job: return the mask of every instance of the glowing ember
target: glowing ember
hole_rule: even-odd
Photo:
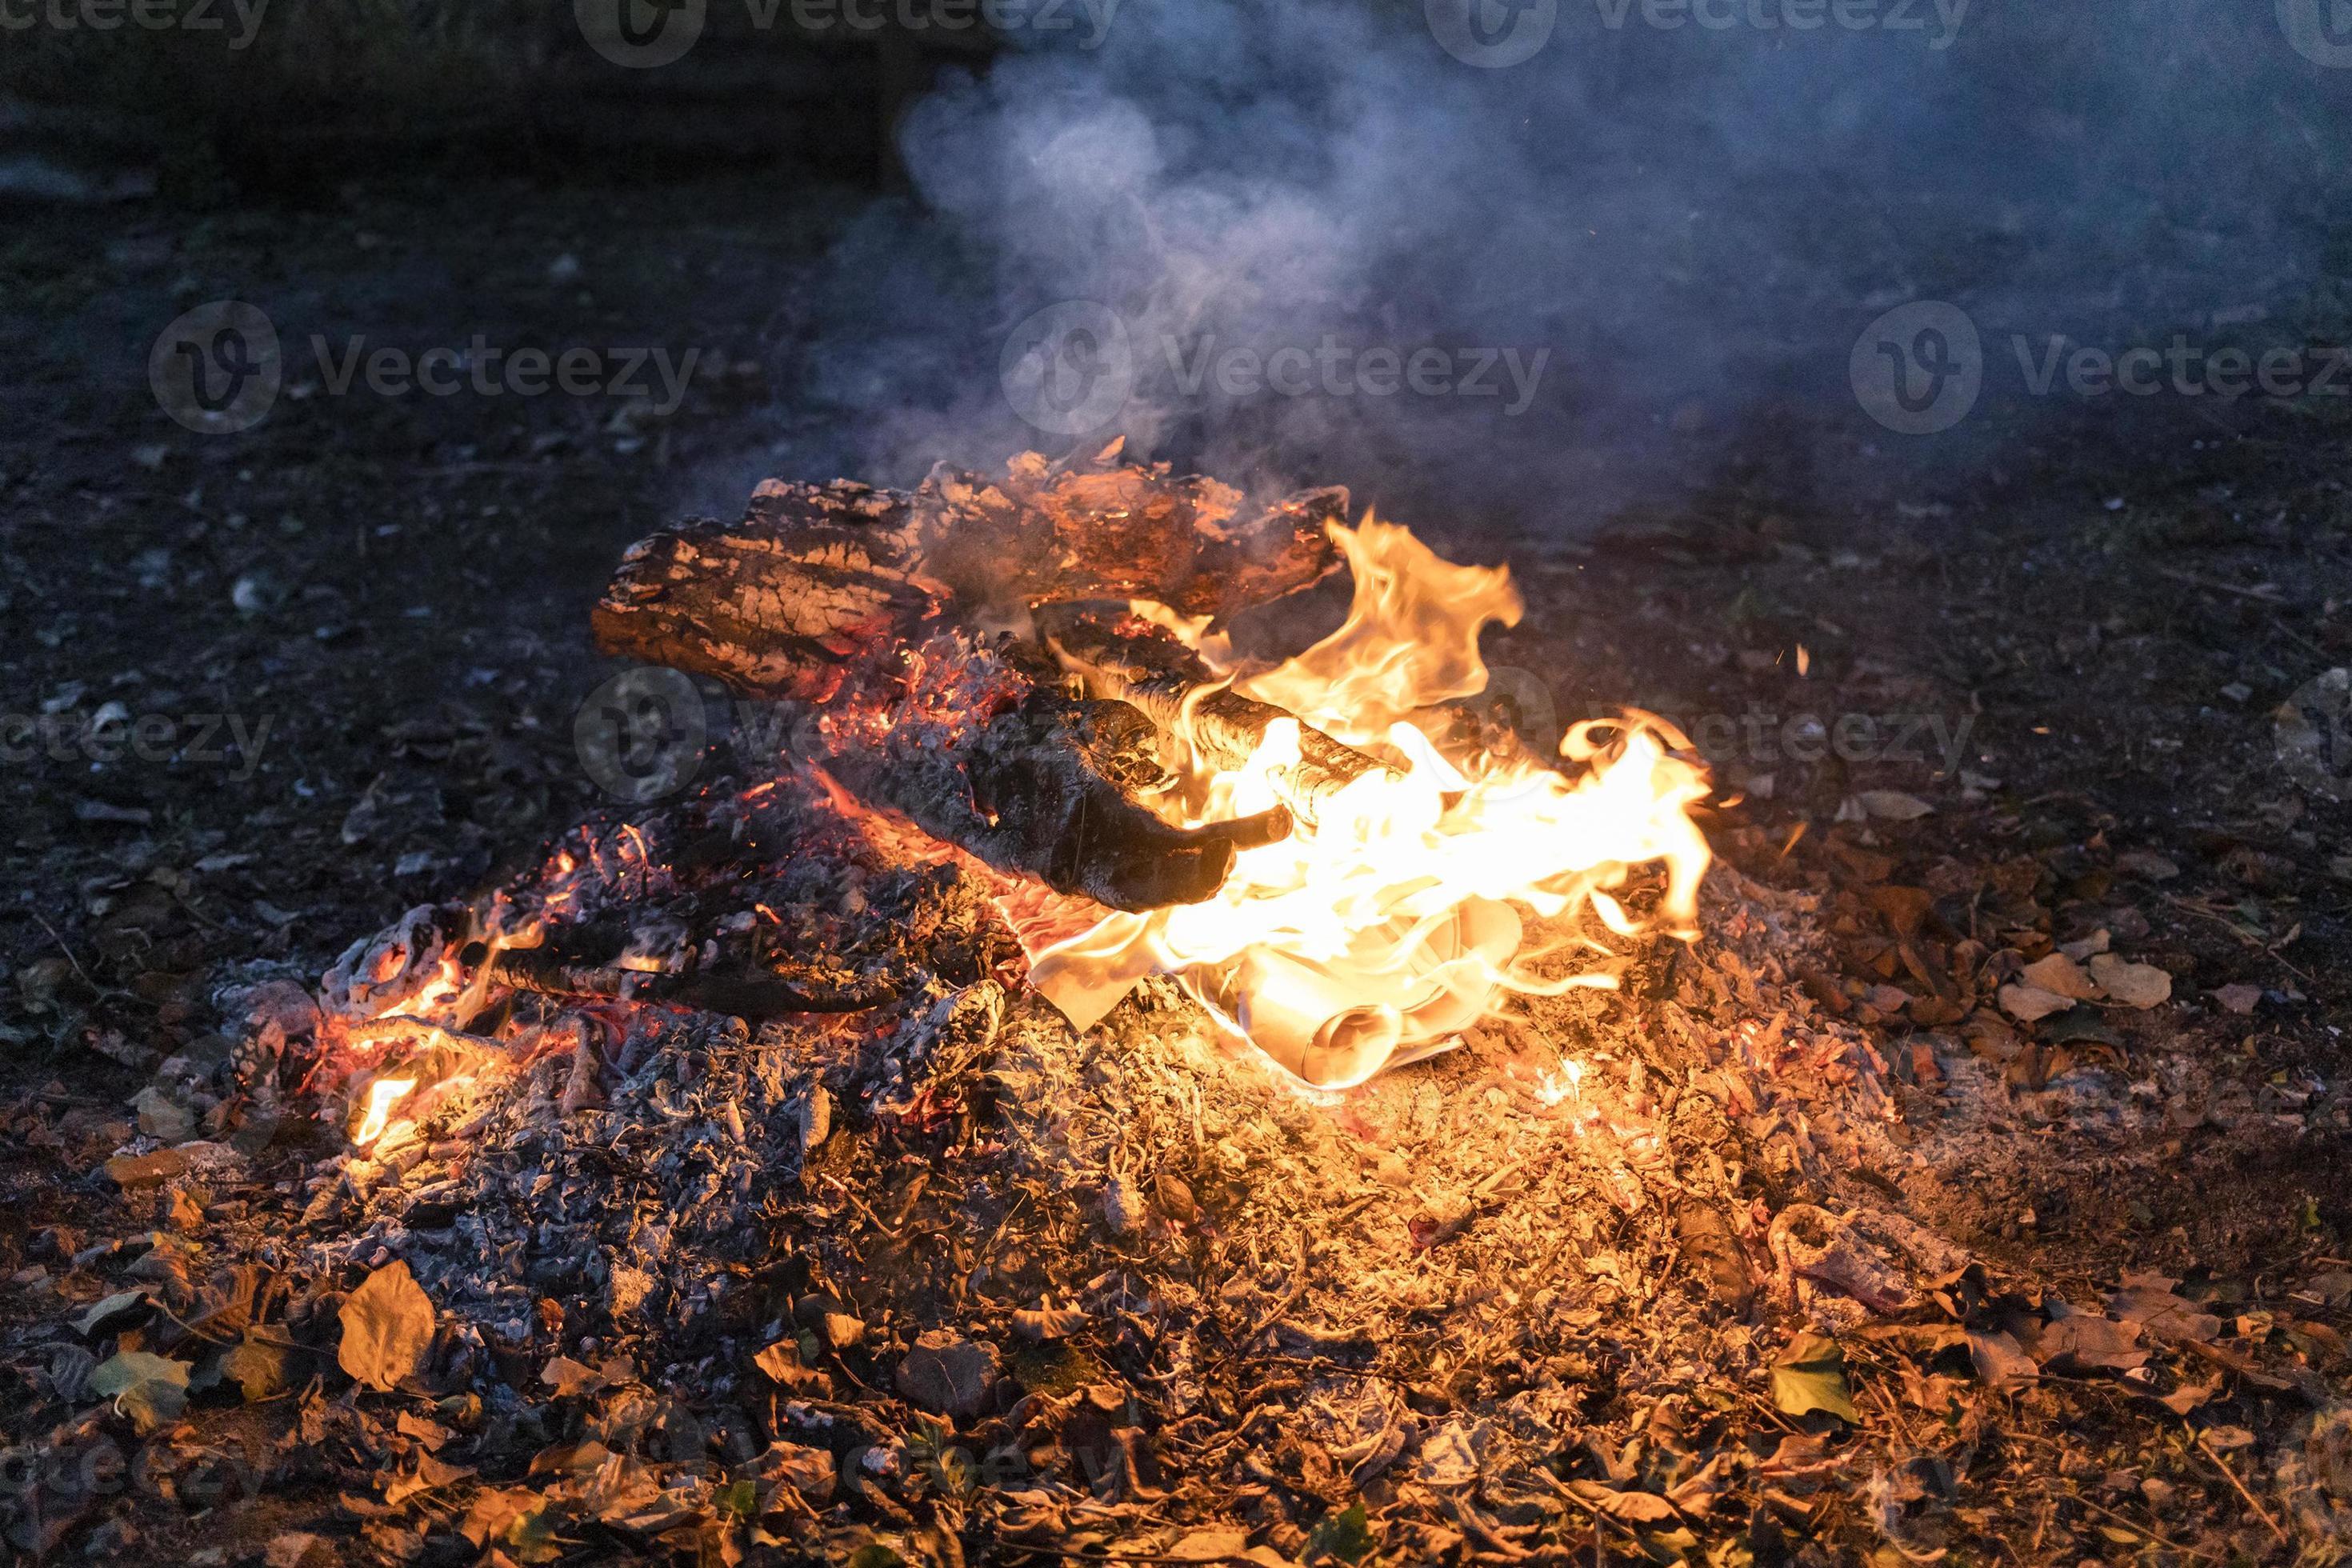
[[[361,1149],[371,1145],[385,1132],[393,1109],[417,1088],[417,1079],[379,1079],[369,1087],[362,1118],[352,1136],[352,1143]]]
[[[1523,756],[1501,756],[1440,739],[1453,729],[1431,709],[1485,690],[1478,637],[1486,623],[1516,624],[1523,607],[1506,570],[1453,565],[1400,528],[1368,517],[1359,529],[1332,528],[1354,574],[1354,599],[1345,625],[1317,646],[1269,672],[1234,675],[1224,647],[1163,606],[1137,605],[1138,613],[1184,637],[1244,695],[1268,702],[1391,764],[1353,780],[1284,840],[1244,851],[1214,899],[1144,914],[1119,913],[1036,956],[1032,979],[1083,1027],[1147,973],[1172,973],[1227,1026],[1309,1086],[1349,1088],[1390,1065],[1440,1049],[1511,994],[1615,986],[1604,970],[1541,978],[1535,966],[1554,950],[1528,951],[1524,911],[1549,921],[1590,909],[1607,931],[1629,938],[1643,929],[1611,894],[1637,865],[1662,863],[1667,876],[1659,911],[1670,933],[1688,937],[1709,853],[1687,810],[1708,793],[1703,771],[1669,752],[1687,742],[1647,715],[1576,727],[1560,746],[1578,777]],[[1246,816],[1297,798],[1286,773],[1300,759],[1300,724],[1280,721],[1239,768],[1219,769],[1192,755],[1172,816],[1191,825]],[[1606,945],[1582,935],[1573,940],[1606,956]]]

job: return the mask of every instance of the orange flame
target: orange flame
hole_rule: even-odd
[[[418,1079],[379,1079],[370,1085],[362,1119],[352,1140],[355,1146],[365,1149],[386,1132],[393,1109],[416,1089]]]
[[[1711,856],[1688,811],[1709,792],[1702,769],[1669,752],[1688,744],[1664,722],[1642,714],[1576,726],[1560,751],[1583,770],[1574,778],[1525,756],[1498,757],[1458,742],[1448,755],[1433,706],[1481,693],[1488,681],[1477,640],[1488,622],[1516,625],[1524,608],[1507,570],[1448,563],[1402,528],[1367,517],[1358,529],[1332,529],[1355,577],[1351,611],[1339,630],[1276,669],[1234,679],[1234,687],[1391,764],[1356,779],[1285,840],[1244,852],[1214,899],[1142,915],[1119,913],[1037,955],[1032,980],[1083,1028],[1147,973],[1171,973],[1227,1026],[1308,1087],[1353,1088],[1386,1067],[1442,1049],[1510,994],[1615,986],[1604,971],[1541,979],[1529,968],[1525,915],[1553,921],[1590,909],[1610,932],[1632,938],[1643,928],[1611,894],[1638,865],[1662,863],[1667,879],[1659,910],[1671,934],[1695,933],[1696,892]],[[1218,821],[1273,807],[1301,755],[1299,725],[1278,721],[1242,766],[1224,772],[1192,758],[1186,821]],[[1225,650],[1193,624],[1159,605],[1135,608],[1192,643],[1213,665]]]

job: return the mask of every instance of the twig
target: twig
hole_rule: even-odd
[[[47,933],[82,980],[93,989],[104,994],[107,988],[96,982],[58,932],[38,912],[27,910],[26,913]]]
[[[2208,1562],[2220,1562],[2219,1558],[2195,1548],[2175,1542],[2149,1526],[2141,1524],[2080,1494],[2072,1494],[2071,1500],[2105,1516],[2137,1533],[2146,1536],[2168,1550],[2183,1552]]]
[[[2214,922],[2231,933],[2246,945],[2256,948],[2298,978],[2308,982],[2312,977],[2305,972],[2283,957],[2274,948],[2235,921],[2179,895],[2167,893],[2162,896],[2168,903]]]
[[[2158,566],[2153,569],[2158,575],[2197,586],[2273,605],[2281,604],[2280,590],[2273,584],[2265,584],[2252,589],[2171,568]]]
[[[2290,1537],[2276,1520],[2256,1499],[2208,1442],[2202,1430],[2192,1433],[2195,1443],[2283,1544],[2288,1542]]]

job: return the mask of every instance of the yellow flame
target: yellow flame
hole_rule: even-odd
[[[1145,973],[1172,973],[1224,1023],[1309,1087],[1350,1088],[1388,1066],[1443,1048],[1513,992],[1555,994],[1575,986],[1613,987],[1606,972],[1540,979],[1529,970],[1523,913],[1551,920],[1591,907],[1607,931],[1632,938],[1644,928],[1610,892],[1638,865],[1662,863],[1667,875],[1660,912],[1669,932],[1689,937],[1709,852],[1687,810],[1709,792],[1702,769],[1670,753],[1687,742],[1647,714],[1575,726],[1560,745],[1577,777],[1524,755],[1498,755],[1440,739],[1453,730],[1433,706],[1483,692],[1488,678],[1477,642],[1487,623],[1517,624],[1524,608],[1507,570],[1448,563],[1402,527],[1367,517],[1358,529],[1332,528],[1354,574],[1354,602],[1340,629],[1278,668],[1236,679],[1234,687],[1391,764],[1355,780],[1285,840],[1244,852],[1213,900],[1142,915],[1118,914],[1037,956],[1032,978],[1078,1023],[1090,1023]],[[1278,721],[1243,766],[1223,772],[1193,758],[1184,819],[1197,824],[1272,808],[1300,760],[1299,725]],[[1223,649],[1201,643],[1199,626],[1168,614],[1152,617],[1192,642],[1214,667]]]
[[[352,1140],[356,1146],[365,1149],[386,1131],[392,1110],[418,1086],[416,1079],[379,1079],[370,1085],[363,1117]]]

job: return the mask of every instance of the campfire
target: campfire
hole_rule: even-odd
[[[2209,1365],[2269,1392],[2301,1386],[2222,1334],[2210,1283],[2135,1271],[2102,1304],[1995,1260],[1984,1217],[2031,1225],[2042,1191],[2013,1122],[2064,1098],[2123,1126],[2171,1116],[2137,1083],[2084,1069],[2104,1040],[2037,1023],[2062,1004],[2161,1006],[2168,972],[2116,956],[2126,925],[2070,936],[2039,863],[2015,858],[1989,882],[1943,860],[1906,883],[1872,825],[1834,822],[1814,845],[1721,816],[1717,862],[1698,828],[1708,782],[1673,726],[1637,712],[1586,721],[1538,749],[1489,692],[1480,637],[1522,611],[1503,569],[1456,564],[1330,489],[1268,500],[1105,454],[1083,465],[1023,458],[994,479],[942,470],[913,491],[768,482],[737,523],[686,522],[631,549],[593,614],[599,644],[671,688],[714,682],[749,708],[730,773],[591,814],[480,897],[415,908],[311,977],[257,962],[220,990],[221,1048],[168,1058],[105,1171],[144,1233],[79,1253],[117,1276],[81,1284],[74,1333],[41,1374],[84,1410],[58,1449],[95,1454],[105,1424],[154,1439],[195,1402],[285,1406],[342,1523],[375,1562],[541,1563],[620,1544],[737,1563],[765,1548],[803,1560],[950,1563],[1060,1558],[1309,1563],[1693,1557],[1703,1540],[1872,1540],[1919,1563],[1986,1533],[1977,1491],[1928,1479],[1919,1445],[1951,1440],[1978,1477],[2009,1475],[1992,1401],[2058,1435],[2086,1417],[2058,1394],[2105,1373],[2167,1422],[2224,1402]],[[16,1505],[12,1540],[56,1540],[94,1503],[44,1477]],[[2222,1506],[2242,1495],[2217,1449],[2186,1468]],[[1999,1522],[2024,1540],[2049,1506],[2020,1492]]]
[[[1349,515],[1345,491],[1320,489],[1257,507],[1219,481],[1119,463],[1116,446],[1084,466],[1020,457],[999,481],[942,470],[912,492],[767,481],[739,523],[690,522],[634,546],[594,614],[605,649],[722,682],[738,697],[772,704],[780,746],[765,773],[574,832],[536,877],[464,909],[416,910],[330,974],[326,1071],[341,1078],[352,1142],[367,1147],[457,1097],[487,1068],[562,1047],[579,1065],[564,1093],[582,1100],[641,1008],[697,1009],[751,1018],[873,1012],[911,989],[908,964],[876,955],[870,933],[797,930],[761,890],[815,865],[801,852],[848,834],[902,868],[952,864],[982,889],[1013,944],[991,969],[1032,987],[1083,1031],[1152,975],[1170,976],[1223,1035],[1302,1091],[1334,1093],[1448,1047],[1524,996],[1615,986],[1630,950],[1652,935],[1693,936],[1708,850],[1689,813],[1708,787],[1673,727],[1640,712],[1573,726],[1554,756],[1533,754],[1485,692],[1480,633],[1522,614],[1507,569],[1452,564],[1400,525]],[[1342,578],[1349,589],[1344,619],[1318,637],[1312,627]]]

